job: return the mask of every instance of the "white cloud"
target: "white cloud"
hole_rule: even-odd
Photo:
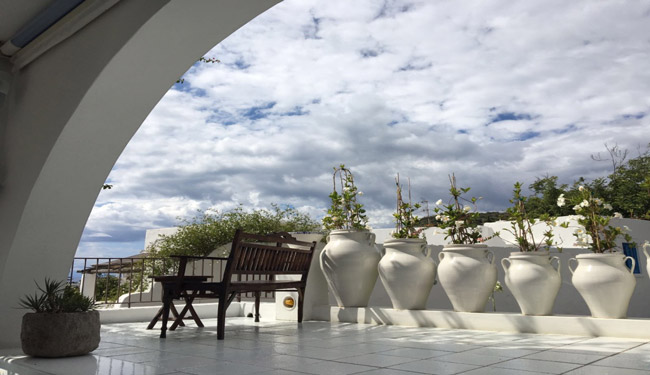
[[[373,227],[391,225],[394,174],[411,177],[414,198],[434,201],[447,195],[448,173],[455,172],[461,186],[471,186],[473,195],[485,197],[478,208],[489,211],[506,207],[513,182],[528,184],[548,173],[567,183],[581,176],[592,178],[608,174],[608,164],[591,161],[590,154],[604,150],[604,142],[631,149],[650,142],[649,69],[650,6],[642,2],[553,1],[549,2],[346,1],[285,0],[229,37],[206,55],[221,59],[220,64],[196,64],[185,76],[185,82],[167,93],[132,140],[108,178],[115,188],[102,192],[88,223],[84,242],[100,240],[127,241],[143,237],[146,228],[174,225],[176,216],[187,217],[204,208],[230,209],[240,203],[263,208],[273,203],[289,204],[317,216],[325,212],[333,167],[343,162],[355,172]],[[97,232],[112,236],[98,239]]]

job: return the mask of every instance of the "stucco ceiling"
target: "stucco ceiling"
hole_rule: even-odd
[[[55,1],[53,0],[0,0],[0,44],[6,41],[14,35],[18,30],[43,9]]]

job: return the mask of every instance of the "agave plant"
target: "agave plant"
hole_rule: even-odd
[[[94,300],[80,294],[78,290],[62,281],[57,281],[46,278],[43,287],[36,283],[37,288],[41,293],[36,292],[34,295],[27,295],[19,301],[20,307],[32,310],[37,313],[50,313],[81,312],[90,311],[95,309],[95,304]]]

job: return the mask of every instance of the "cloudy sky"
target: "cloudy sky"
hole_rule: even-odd
[[[328,206],[332,167],[343,162],[353,170],[373,227],[390,227],[396,173],[411,179],[413,199],[433,201],[447,197],[448,174],[454,172],[460,186],[471,187],[473,195],[483,197],[479,210],[505,209],[515,180],[528,184],[547,174],[556,175],[566,184],[581,176],[589,179],[609,174],[611,165],[592,161],[590,154],[606,152],[604,143],[630,149],[632,156],[650,140],[650,4],[638,1],[409,1],[285,0],[233,34],[205,55],[222,60],[216,64],[197,64],[184,75],[184,84],[175,84],[149,115],[112,170],[108,180],[115,188],[101,192],[88,221],[77,256],[131,255],[142,249],[145,229],[174,226],[178,217],[192,217],[197,209],[264,208],[273,203],[291,205],[320,219]]]

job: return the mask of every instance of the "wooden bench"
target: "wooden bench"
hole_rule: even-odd
[[[255,297],[255,321],[259,323],[259,309],[261,292],[294,290],[298,292],[298,322],[302,322],[304,298],[307,278],[316,243],[299,241],[287,233],[281,233],[270,235],[261,235],[249,234],[237,229],[232,245],[231,251],[227,259],[222,281],[210,282],[185,275],[188,259],[206,259],[205,257],[177,256],[180,260],[177,275],[161,280],[163,295],[161,338],[165,338],[170,309],[174,299],[185,299],[186,305],[176,319],[170,331],[181,323],[187,311],[191,311],[192,317],[196,316],[190,302],[195,298],[218,298],[218,316],[217,339],[224,340],[226,311],[228,307],[238,293],[252,292]],[[238,276],[267,276],[268,280],[255,280],[237,281]],[[299,275],[301,279],[291,280],[274,280],[275,275]]]

